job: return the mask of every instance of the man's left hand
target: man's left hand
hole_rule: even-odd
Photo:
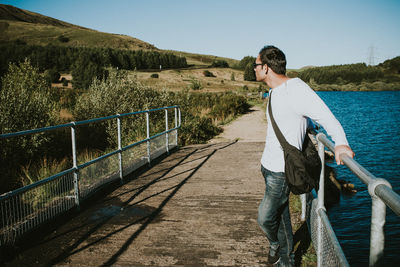
[[[345,145],[339,145],[335,147],[335,158],[337,165],[343,165],[343,163],[340,159],[339,156],[342,154],[348,155],[349,157],[354,158],[355,154],[349,146]]]

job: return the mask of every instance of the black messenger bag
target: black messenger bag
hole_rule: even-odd
[[[291,192],[296,195],[310,192],[314,187],[317,191],[319,187],[319,180],[321,169],[321,160],[315,147],[307,133],[306,133],[302,148],[302,151],[288,143],[280,130],[274,119],[271,108],[271,95],[270,93],[268,108],[269,114],[274,131],[282,147],[284,153],[285,169],[285,173],[286,181]]]

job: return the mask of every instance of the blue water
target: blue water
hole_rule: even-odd
[[[382,92],[318,92],[318,94],[330,108],[336,117],[341,123],[346,133],[350,145],[356,154],[355,159],[370,172],[376,176],[388,180],[396,193],[400,194],[400,91],[392,92],[384,91]],[[368,261],[370,241],[370,230],[371,200],[367,188],[346,166],[337,167],[338,178],[349,181],[355,185],[358,192],[352,196],[342,196],[340,202],[329,210],[329,217],[336,235],[351,266],[368,266]],[[400,218],[387,207],[387,218],[385,228],[385,266],[400,266],[398,262],[400,255]]]

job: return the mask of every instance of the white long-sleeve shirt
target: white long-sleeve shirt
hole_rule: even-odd
[[[322,125],[327,132],[332,138],[336,145],[348,145],[348,143],[342,126],[319,96],[304,82],[300,78],[295,78],[289,80],[277,87],[271,90],[272,95],[271,104],[273,116],[276,122],[287,142],[301,150],[307,127],[307,116],[321,125]],[[267,169],[274,172],[284,172],[284,155],[280,144],[274,132],[269,116],[268,107],[266,112],[268,125],[265,146],[261,160],[261,164]]]

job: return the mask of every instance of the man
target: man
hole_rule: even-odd
[[[308,85],[298,78],[291,79],[286,76],[286,59],[284,53],[279,49],[273,46],[266,46],[261,49],[254,65],[254,69],[257,81],[264,81],[270,88],[271,105],[274,118],[286,140],[292,145],[301,150],[307,127],[307,118],[310,118],[323,126],[335,143],[335,157],[337,164],[343,164],[338,155],[345,154],[354,158],[354,154],[348,144],[343,128],[326,105]],[[289,190],[285,180],[283,151],[272,127],[268,113],[266,111],[268,126],[265,146],[261,161],[261,170],[265,180],[266,186],[264,197],[259,207],[258,222],[270,243],[270,250],[268,256],[268,263],[273,264],[278,263],[282,266],[294,266],[293,239],[288,202]]]

